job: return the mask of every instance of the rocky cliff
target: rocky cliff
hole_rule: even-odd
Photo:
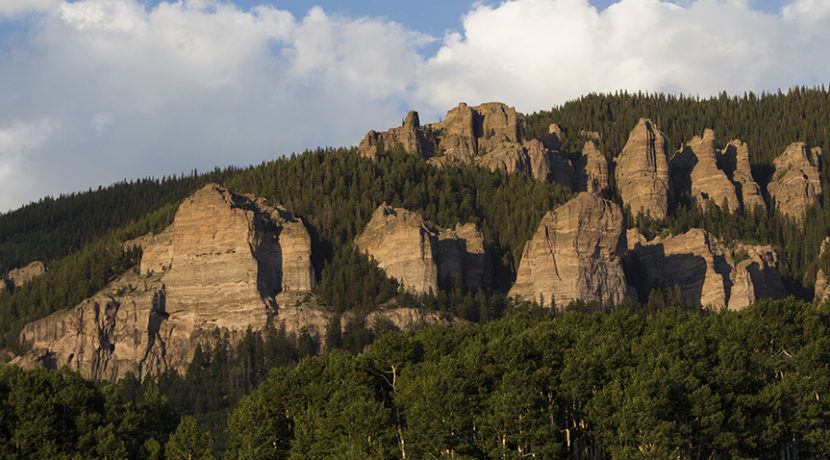
[[[609,193],[609,171],[608,162],[605,156],[599,151],[594,140],[587,140],[584,145],[581,156],[576,166],[577,173],[576,188],[581,191],[584,191],[606,197]]]
[[[494,171],[517,172],[531,176],[539,180],[556,182],[572,188],[575,174],[572,163],[556,149],[551,149],[538,140],[526,138],[524,116],[513,108],[496,102],[471,107],[462,103],[448,112],[444,121],[420,126],[417,112],[410,112],[402,126],[380,133],[371,130],[359,144],[359,155],[376,160],[379,149],[390,150],[400,145],[409,153],[428,158],[430,163],[438,167],[456,164],[476,164]]]
[[[742,208],[734,185],[725,172],[719,168],[719,158],[720,154],[715,147],[715,134],[713,130],[706,128],[702,137],[696,136],[684,146],[682,150],[671,161],[672,177],[676,192],[688,191],[693,202],[702,209],[706,208],[707,202],[711,202],[716,206],[722,206],[726,203],[726,209],[734,213]]]
[[[752,177],[748,145],[738,140],[731,140],[724,149],[721,158],[724,170],[731,178],[736,187],[736,190],[741,200],[743,208],[748,211],[758,208],[762,210],[766,210],[766,206],[761,189]]]
[[[816,147],[810,149],[802,142],[797,142],[789,145],[785,151],[774,160],[775,171],[771,180],[768,185],[768,190],[774,209],[784,215],[800,220],[807,208],[821,198],[822,192],[819,172],[822,152],[820,148]]]
[[[609,304],[617,303],[627,295],[628,288],[623,271],[622,258],[626,248],[622,210],[613,203],[598,196],[583,192],[573,199],[545,215],[532,239],[526,244],[517,272],[516,282],[509,292],[509,296],[564,309],[572,300],[581,299]]]
[[[39,261],[34,261],[23,267],[11,270],[2,277],[0,277],[0,292],[7,291],[13,291],[14,288],[22,286],[33,279],[45,273],[46,269],[45,265]]]
[[[369,222],[355,241],[357,247],[376,261],[379,267],[386,271],[387,275],[398,280],[408,290],[415,293],[437,292],[440,287],[451,287],[457,279],[467,288],[475,288],[489,282],[492,275],[483,237],[474,224],[459,224],[453,229],[435,229],[427,224],[417,213],[383,204],[377,208]]]
[[[669,172],[665,138],[650,119],[641,118],[632,131],[621,153],[616,159],[615,177],[618,190],[625,205],[630,206],[631,212],[635,214],[643,213],[656,218],[665,217],[668,211],[670,191]]]
[[[144,250],[140,268],[123,275],[97,294],[72,309],[59,312],[25,326],[20,337],[27,356],[22,359],[51,366],[68,366],[91,378],[115,380],[130,371],[140,377],[170,369],[184,371],[197,344],[210,338],[216,332],[233,341],[249,327],[256,331],[264,328],[270,315],[282,322],[303,304],[296,297],[309,290],[315,280],[310,260],[311,239],[302,222],[284,210],[248,196],[237,195],[218,185],[208,185],[183,202],[176,213],[173,224],[162,233],[137,240]]]
[[[758,298],[779,298],[785,295],[782,282],[777,270],[777,256],[770,246],[740,246],[734,251],[721,244],[714,236],[701,229],[693,229],[684,234],[654,239],[648,242],[635,228],[627,231],[629,254],[627,262],[629,266],[628,272],[639,292],[646,293],[657,287],[678,287],[684,300],[691,304],[717,308],[742,309]],[[736,254],[744,258],[736,263]]]

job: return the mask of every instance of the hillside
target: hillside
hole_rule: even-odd
[[[508,397],[497,384],[468,381],[482,372],[448,376],[441,373],[446,360],[464,360],[463,334],[493,334],[493,341],[518,339],[538,319],[551,327],[617,341],[610,325],[619,318],[635,327],[622,342],[645,348],[659,321],[686,331],[711,337],[716,355],[739,347],[725,337],[733,322],[762,323],[765,314],[798,329],[783,348],[813,350],[824,336],[802,320],[826,327],[826,316],[809,302],[826,300],[830,259],[824,239],[830,235],[829,172],[821,157],[830,142],[826,121],[830,100],[825,89],[797,89],[788,93],[703,100],[659,95],[593,95],[527,117],[500,103],[453,107],[442,122],[423,125],[412,111],[398,128],[368,133],[358,147],[309,151],[252,167],[160,181],[146,180],[38,202],[0,216],[0,258],[6,271],[0,291],[0,344],[20,366],[69,367],[89,379],[118,382],[124,399],[139,400],[148,385],[157,385],[179,411],[200,415],[201,424],[234,408],[240,397],[266,382],[254,399],[289,384],[307,400],[316,392],[303,375],[313,366],[334,366],[353,380],[367,412],[379,404],[375,442],[354,451],[396,457],[405,432],[417,457],[452,453],[482,457],[532,451],[540,455],[621,456],[651,448],[654,453],[728,451],[730,456],[751,456],[781,447],[815,453],[827,451],[815,433],[828,409],[801,398],[815,388],[787,387],[787,398],[805,402],[772,428],[751,428],[755,415],[775,405],[729,399],[742,390],[755,399],[777,384],[781,364],[768,364],[765,352],[746,357],[765,373],[749,388],[734,389],[729,380],[702,378],[711,372],[734,372],[721,357],[693,373],[728,409],[697,414],[735,436],[728,442],[690,421],[692,383],[675,391],[685,395],[678,413],[631,430],[661,431],[660,445],[645,444],[635,435],[617,443],[624,423],[599,427],[604,414],[638,409],[615,400],[609,385],[637,386],[618,376],[654,362],[641,351],[619,368],[611,356],[598,356],[596,366],[606,366],[599,396],[587,397],[590,380],[578,375],[566,400],[527,402],[564,411],[578,401],[576,418],[556,425],[567,440],[537,441],[532,431],[502,432],[515,414],[499,419],[496,398]],[[386,370],[373,360],[367,375],[361,360],[386,359],[390,334],[431,325],[452,326],[446,334],[430,327],[412,340],[426,343],[443,333],[441,344],[403,346],[437,355],[402,358],[392,369],[393,383],[400,367],[402,389],[384,387]],[[486,406],[493,419],[478,421],[461,414],[452,427],[423,426],[436,410],[416,388],[454,383],[464,388],[447,392],[472,414]],[[231,419],[230,447],[241,456],[252,445],[244,428],[252,400],[246,399]],[[323,448],[296,432],[279,434],[303,453]],[[566,380],[568,366],[545,356],[541,367]],[[501,447],[479,438],[473,424],[501,433]],[[805,365],[795,370],[798,379],[827,379]],[[713,421],[729,411],[749,414],[745,420]],[[303,423],[290,402],[280,402],[293,423]],[[454,434],[432,447],[425,441],[447,429]],[[803,409],[816,418],[799,429],[795,421]],[[797,442],[768,434],[786,425]],[[668,366],[691,366],[689,358],[678,355]],[[423,366],[435,381],[417,383]],[[336,348],[362,355],[355,358],[338,355]],[[827,357],[820,354],[803,359],[824,363]],[[485,392],[467,402],[473,387]],[[544,417],[531,409],[526,417]]]

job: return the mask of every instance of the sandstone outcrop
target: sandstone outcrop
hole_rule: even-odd
[[[434,136],[429,132],[421,129],[418,113],[414,111],[409,111],[400,128],[395,128],[380,133],[370,130],[359,145],[359,151],[361,155],[370,159],[376,160],[380,149],[387,150],[393,150],[399,143],[408,152],[424,157],[429,156],[435,143]]]
[[[616,161],[615,178],[623,203],[629,207],[634,215],[641,213],[649,215],[654,218],[661,218],[666,216],[669,204],[670,182],[665,138],[651,120],[642,118],[631,132],[627,141]]]
[[[573,164],[558,151],[561,132],[556,125],[552,125],[548,138],[552,143],[526,138],[524,115],[501,103],[492,102],[472,107],[462,103],[448,112],[444,121],[420,126],[416,112],[410,112],[402,126],[382,133],[370,131],[361,142],[358,149],[360,155],[375,160],[380,148],[388,150],[399,144],[409,153],[425,158],[436,167],[465,164],[476,164],[494,171],[515,172],[527,175],[543,181],[556,182],[568,187],[573,187],[574,175]]]
[[[719,167],[718,159],[719,155],[715,148],[715,135],[713,130],[706,129],[702,137],[696,136],[685,146],[683,150],[672,159],[671,165],[673,182],[678,191],[689,191],[693,202],[702,209],[706,209],[706,203],[710,201],[716,206],[721,206],[725,203],[729,212],[735,212],[741,210],[741,205],[733,183]]]
[[[609,304],[619,303],[627,294],[628,289],[623,270],[622,260],[625,250],[624,220],[621,209],[613,203],[598,196],[583,192],[573,199],[545,215],[532,239],[526,244],[519,266],[515,283],[507,295],[529,301],[535,301],[547,306],[566,307],[572,300],[581,299]]]
[[[374,311],[368,314],[364,319],[365,324],[368,328],[373,329],[385,322],[392,326],[398,331],[405,331],[415,329],[426,326],[438,325],[448,327],[459,322],[457,318],[439,312],[410,307],[399,307],[390,309]]]
[[[577,164],[577,188],[578,190],[606,197],[609,191],[609,171],[607,159],[598,149],[594,141],[590,140],[584,144],[581,156]]]
[[[777,256],[771,246],[758,246],[740,245],[734,251],[724,246],[712,235],[701,229],[693,229],[684,234],[654,239],[648,242],[635,228],[627,231],[629,253],[628,262],[630,275],[636,283],[638,292],[646,293],[657,287],[678,287],[684,300],[691,304],[717,308],[726,307],[731,310],[742,309],[759,298],[782,298],[785,294],[780,276],[777,270]],[[745,259],[736,263],[738,254]]]
[[[830,245],[830,235],[823,240],[823,241],[820,247],[819,260],[819,265],[820,267],[817,272],[815,285],[814,288],[814,302],[818,303],[822,303],[830,299],[830,288],[828,284],[827,274],[823,268],[825,258],[827,253],[828,245]]]
[[[434,229],[417,213],[383,204],[377,208],[362,233],[356,237],[355,243],[359,250],[372,257],[389,276],[398,280],[405,289],[415,293],[437,292],[440,287],[452,287],[457,278],[466,288],[473,289],[488,283],[492,275],[483,237],[474,224],[459,224],[453,229]]]
[[[117,279],[100,292],[72,309],[59,312],[26,325],[21,333],[21,343],[29,359],[53,366],[69,366],[89,378],[115,380],[130,371],[140,377],[170,369],[184,371],[197,344],[212,338],[215,330],[233,342],[249,327],[254,331],[263,329],[271,315],[279,321],[301,302],[286,306],[285,298],[307,292],[315,282],[311,261],[311,239],[302,222],[283,209],[248,196],[237,195],[218,185],[208,185],[184,201],[176,213],[173,224],[162,233],[137,240],[144,250],[140,270],[130,271]]]
[[[766,211],[766,206],[760,186],[754,181],[751,170],[748,146],[739,140],[731,140],[723,151],[721,160],[724,164],[724,169],[731,178],[736,187],[736,191],[740,197],[744,210],[748,211],[758,208]]]
[[[768,191],[775,210],[784,215],[800,220],[808,207],[818,201],[822,197],[822,192],[819,172],[822,150],[817,147],[810,149],[802,142],[797,142],[789,145],[785,151],[774,160],[775,171],[771,180],[768,185]]]
[[[0,279],[0,293],[6,290],[13,291],[15,287],[20,287],[35,278],[42,275],[46,272],[46,268],[42,261],[34,261],[23,267],[11,270]]]

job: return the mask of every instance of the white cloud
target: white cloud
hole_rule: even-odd
[[[452,107],[459,99],[474,103],[487,100],[504,100],[524,111],[532,111],[558,104],[586,93],[621,89],[678,92],[709,95],[725,90],[731,92],[785,89],[793,85],[822,83],[830,78],[827,58],[819,59],[830,46],[830,3],[823,0],[798,0],[778,13],[763,13],[752,8],[746,0],[693,0],[672,2],[656,0],[622,0],[599,12],[585,0],[514,0],[493,7],[480,5],[463,19],[464,33],[448,36],[441,50],[425,64],[420,75],[420,95],[436,106]]]
[[[47,11],[55,5],[58,0],[3,0],[0,4],[0,19],[3,19],[3,17],[10,18],[23,14]]]
[[[397,118],[410,104],[404,100],[421,60],[416,49],[430,38],[392,22],[369,18],[353,19],[329,16],[321,9],[313,7],[303,19],[266,5],[244,11],[227,2],[210,0],[165,1],[151,8],[139,0],[78,0],[57,2],[38,16],[23,45],[6,51],[0,46],[0,109],[0,126],[37,118],[49,118],[64,127],[50,141],[31,147],[25,163],[15,162],[15,169],[23,168],[35,185],[30,195],[12,194],[13,183],[0,180],[0,196],[16,196],[15,201],[0,202],[0,211],[44,195],[78,190],[127,178],[165,175],[234,164],[243,166],[315,146],[356,144],[367,130]]]
[[[830,1],[794,0],[773,14],[753,10],[759,0],[622,0],[599,12],[585,0],[515,0],[488,7],[476,2],[462,21],[463,29],[443,36],[435,56],[422,55],[435,39],[384,18],[344,18],[313,6],[303,18],[268,5],[244,10],[221,0],[164,1],[152,7],[142,0],[0,0],[0,21],[22,21],[23,27],[0,38],[0,127],[8,145],[0,150],[0,211],[44,195],[71,191],[130,178],[257,163],[288,152],[328,145],[355,145],[368,129],[385,129],[397,123],[410,107],[421,111],[422,121],[436,119],[460,101],[475,103],[499,99],[527,112],[547,108],[590,91],[643,90],[706,94],[780,88],[830,81],[830,63],[825,56],[830,43]]]
[[[30,155],[49,140],[57,130],[57,126],[53,121],[46,119],[27,122],[15,122],[5,126],[0,126],[0,182],[2,190],[0,194],[0,209],[6,209],[19,204],[29,196],[32,192],[36,192],[37,186],[32,175]]]

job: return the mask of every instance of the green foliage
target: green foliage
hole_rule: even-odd
[[[177,422],[177,417],[161,397],[149,395],[140,403],[124,402],[112,386],[97,387],[69,370],[51,371],[40,369],[25,371],[15,366],[0,366],[0,456],[4,458],[97,458],[104,459],[149,458],[153,447],[164,443]]]
[[[47,261],[65,257],[117,229],[124,227],[169,204],[175,204],[208,182],[221,182],[238,172],[236,168],[218,169],[206,174],[193,173],[187,176],[164,178],[160,180],[147,178],[135,181],[124,181],[108,186],[84,192],[46,198],[0,215],[0,274],[35,260]],[[168,222],[151,229],[158,233]]]
[[[209,433],[200,429],[197,425],[194,417],[184,417],[176,429],[171,435],[165,447],[165,458],[169,460],[213,460],[213,442]]]
[[[231,455],[244,458],[304,458],[337,455],[352,458],[710,458],[777,458],[780,452],[791,458],[825,458],[830,452],[825,428],[830,425],[830,407],[826,394],[830,384],[830,304],[816,306],[791,299],[759,302],[740,312],[687,311],[667,305],[655,312],[635,307],[596,314],[569,312],[542,319],[535,314],[519,314],[483,325],[424,329],[416,332],[386,335],[356,358],[336,352],[301,361],[297,368],[275,370],[230,416]],[[677,294],[669,290],[663,295],[670,300]]]

